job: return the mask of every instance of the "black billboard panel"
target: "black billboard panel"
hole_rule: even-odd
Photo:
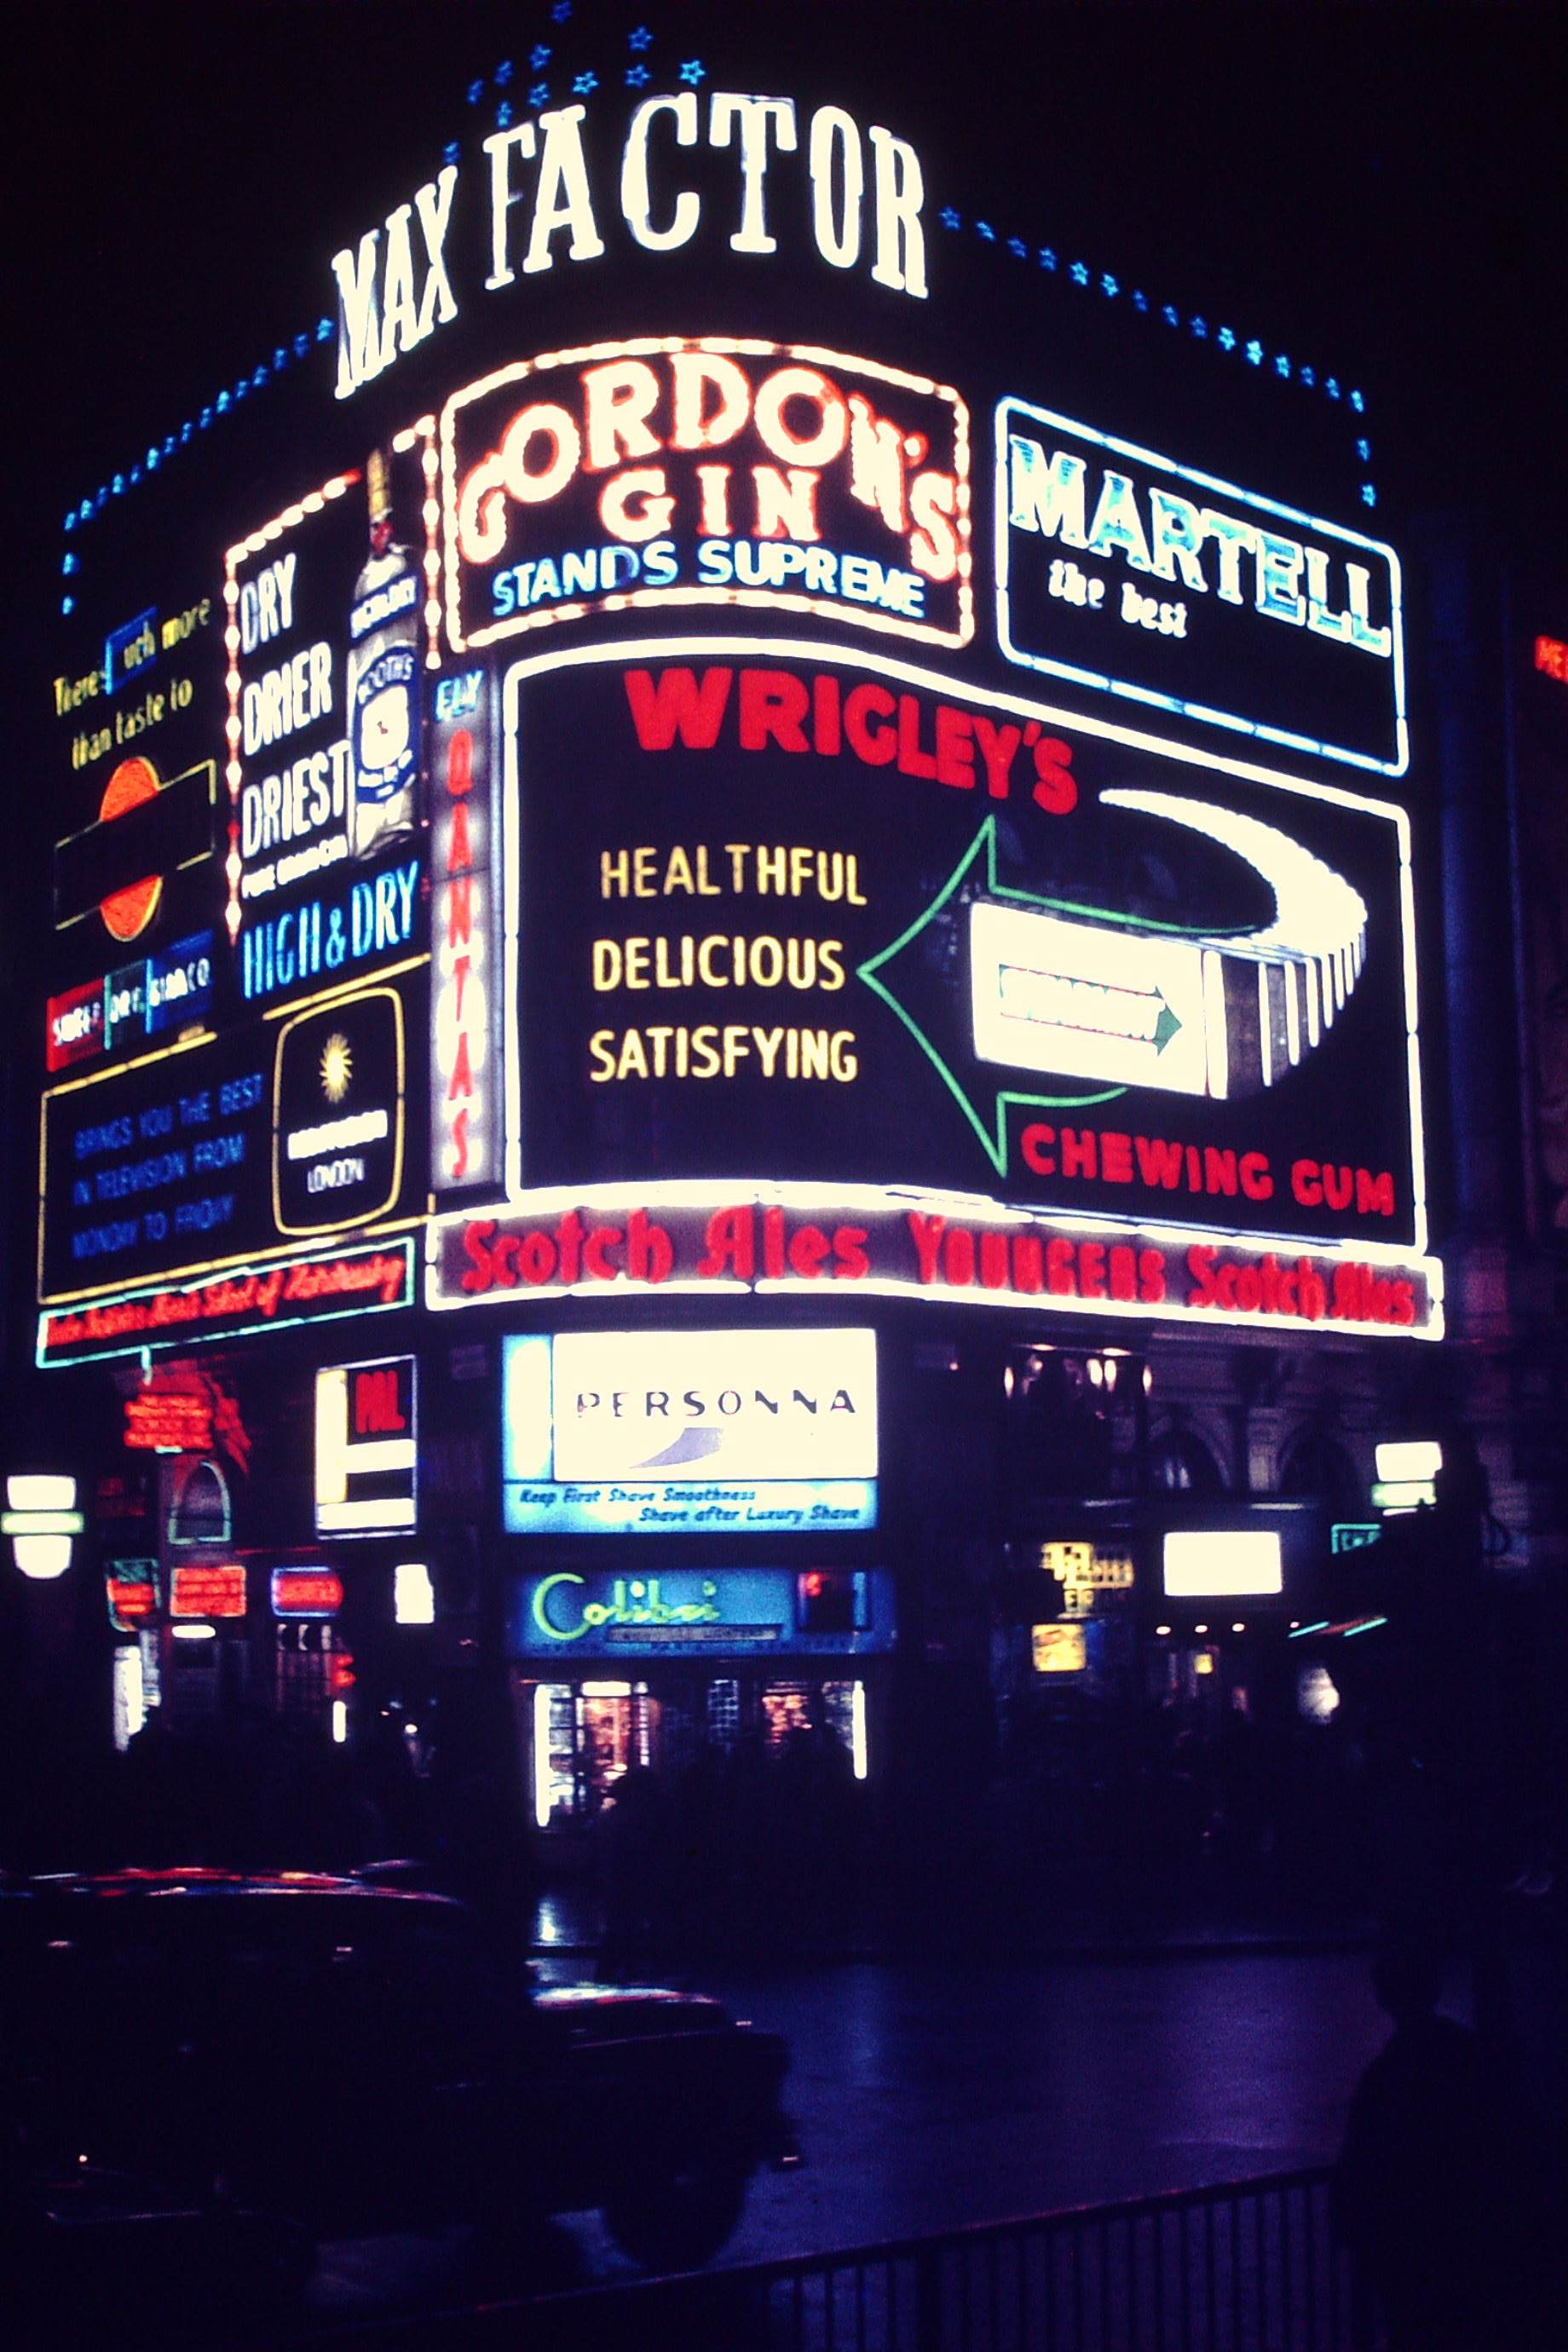
[[[1389,546],[1251,493],[1018,399],[1003,400],[995,412],[995,562],[997,638],[1006,658],[1063,682],[1290,751],[1397,776],[1408,766],[1399,562]]]
[[[279,1031],[275,1071],[273,1141],[275,1213],[279,1231],[290,1234],[323,1232],[366,1223],[392,1210],[403,1183],[405,1054],[402,1001],[394,988],[380,988],[295,1015]]]
[[[648,642],[562,668],[546,656],[510,672],[504,696],[516,971],[510,1096],[521,1103],[510,1169],[521,1186],[710,1179],[926,1188],[1071,1213],[1408,1249],[1426,1246],[1414,1055],[1407,824],[1398,808],[999,698],[906,665],[773,640]]]
[[[397,988],[384,985],[317,1004],[289,1019],[256,1019],[215,1036],[209,1032],[123,1066],[65,1078],[42,1097],[39,1265],[40,1297],[54,1302],[208,1270],[284,1249],[294,1237],[342,1230],[407,1208],[416,1175],[405,1147],[407,1014]]]

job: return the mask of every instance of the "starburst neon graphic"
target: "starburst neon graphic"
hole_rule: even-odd
[[[333,1031],[325,1041],[321,1055],[320,1072],[322,1089],[329,1101],[335,1105],[343,1100],[353,1078],[353,1056],[348,1039],[340,1032]]]

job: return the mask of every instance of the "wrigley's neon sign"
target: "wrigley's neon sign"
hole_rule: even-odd
[[[629,117],[616,181],[595,183],[582,133],[584,106],[552,109],[486,139],[489,265],[484,289],[494,292],[557,265],[595,260],[607,251],[602,226],[616,212],[635,244],[654,254],[674,252],[725,231],[735,253],[765,257],[780,249],[770,226],[769,181],[779,157],[799,156],[809,182],[812,233],[816,252],[830,267],[846,271],[864,263],[874,283],[920,299],[927,295],[921,166],[914,148],[879,125],[862,129],[844,109],[822,105],[802,124],[792,99],[713,91],[703,104],[694,89],[644,99]],[[458,205],[459,165],[451,164],[331,261],[338,299],[338,398],[347,398],[459,313],[447,251]],[[701,146],[734,155],[733,201],[727,214],[684,182],[679,151]]]

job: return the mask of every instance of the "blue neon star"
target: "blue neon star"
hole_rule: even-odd
[[[486,86],[481,79],[469,84],[467,93],[467,101],[471,105],[477,105],[483,99]]]
[[[1142,289],[1135,289],[1131,298],[1135,309],[1141,312],[1147,312],[1149,306],[1147,294]]]
[[[1245,348],[1246,356],[1248,362],[1255,366],[1262,363],[1263,349],[1259,341],[1253,339],[1248,341]]]
[[[63,615],[68,616],[74,609],[74,599],[68,594],[63,597],[61,601],[61,611]]]
[[[497,108],[496,120],[499,127],[505,128],[510,126],[512,119],[512,113],[510,101],[503,100]]]
[[[1300,382],[1309,388],[1315,387],[1315,373],[1310,365],[1301,365],[1297,372]]]
[[[531,86],[528,94],[528,104],[536,109],[542,108],[549,102],[549,86],[547,82],[540,81]]]
[[[1282,379],[1289,379],[1291,373],[1290,362],[1285,354],[1277,354],[1274,362],[1276,372]]]
[[[1364,504],[1370,508],[1374,507],[1377,501],[1377,495],[1374,486],[1370,483],[1362,485],[1361,496]]]
[[[962,226],[962,216],[955,207],[950,205],[942,209],[940,217],[942,225],[950,230],[958,230]]]
[[[1042,247],[1037,250],[1040,267],[1055,272],[1058,266],[1058,257],[1053,248]]]
[[[1363,413],[1364,404],[1363,394],[1358,390],[1352,390],[1349,396],[1352,409],[1358,413]]]
[[[530,68],[536,73],[542,72],[550,61],[552,50],[548,44],[539,43],[530,53]]]
[[[1207,329],[1205,320],[1200,316],[1194,316],[1190,322],[1191,332],[1200,340],[1206,338]]]
[[[636,51],[645,51],[652,45],[653,34],[647,26],[638,26],[628,35],[628,46]]]
[[[1102,292],[1109,298],[1114,298],[1119,292],[1119,281],[1113,274],[1107,272],[1101,274],[1100,285]]]
[[[1365,437],[1358,438],[1355,446],[1358,456],[1363,463],[1370,462],[1370,443]]]
[[[1018,258],[1026,258],[1028,249],[1024,240],[1015,235],[1006,241],[1009,252]]]
[[[443,150],[443,164],[447,165],[457,165],[460,158],[460,149],[459,142],[454,141],[447,143]]]
[[[706,69],[700,60],[693,59],[682,63],[679,68],[679,79],[682,82],[694,87],[706,78]]]
[[[1089,272],[1087,265],[1081,261],[1075,261],[1070,268],[1070,275],[1074,282],[1080,286],[1088,286]]]
[[[989,223],[984,220],[977,220],[975,226],[977,233],[987,241],[994,241],[996,234],[994,227]]]
[[[1341,389],[1336,378],[1331,376],[1325,381],[1325,391],[1331,399],[1338,400],[1341,396]]]
[[[1218,331],[1216,339],[1223,350],[1229,352],[1235,348],[1237,340],[1234,331],[1227,326],[1222,326]]]
[[[1179,326],[1181,322],[1179,310],[1173,304],[1167,303],[1163,306],[1162,315],[1165,322],[1173,327]]]
[[[626,85],[635,88],[644,87],[651,79],[651,70],[646,64],[637,63],[626,69],[625,79]]]
[[[571,0],[556,0],[552,9],[552,16],[553,21],[559,24],[566,21],[572,14]]]
[[[497,87],[503,87],[510,81],[513,70],[512,61],[509,59],[502,61],[494,71],[493,79]]]
[[[574,94],[586,96],[598,87],[597,76],[591,70],[584,70],[575,77],[573,83],[573,89]]]

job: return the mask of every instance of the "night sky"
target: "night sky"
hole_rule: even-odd
[[[15,799],[36,812],[47,757],[64,509],[332,307],[330,259],[437,168],[447,142],[471,146],[541,69],[559,104],[584,73],[619,108],[639,26],[652,29],[653,89],[674,87],[673,61],[709,58],[722,85],[836,99],[914,139],[927,161],[929,214],[953,206],[972,241],[980,221],[1088,265],[1087,305],[1139,285],[1188,324],[1199,313],[1363,387],[1375,513],[1357,512],[1348,475],[1342,517],[1403,543],[1429,512],[1469,517],[1560,596],[1568,536],[1568,11],[1558,5],[1438,5],[1407,0],[1246,0],[1245,5],[1013,0],[167,0],[142,8],[57,0],[5,16],[13,129],[6,143],[13,491],[20,509],[5,644]],[[31,1017],[25,925],[0,941],[0,977]],[[729,64],[743,25],[750,80]]]
[[[942,161],[932,197],[1083,257],[1191,312],[1207,306],[1276,349],[1313,352],[1365,385],[1384,525],[1420,509],[1482,502],[1544,550],[1561,544],[1568,509],[1568,12],[1554,5],[1432,5],[1432,0],[578,0],[563,22],[550,0],[160,0],[142,8],[59,0],[6,15],[13,118],[6,156],[14,379],[31,432],[21,496],[52,557],[65,501],[329,304],[328,260],[476,122],[466,89],[510,57],[521,93],[541,41],[562,84],[589,64],[606,90],[626,67],[627,31],[647,21],[655,59],[723,55],[738,17],[770,58],[871,93],[892,73],[900,93],[889,115]]]

